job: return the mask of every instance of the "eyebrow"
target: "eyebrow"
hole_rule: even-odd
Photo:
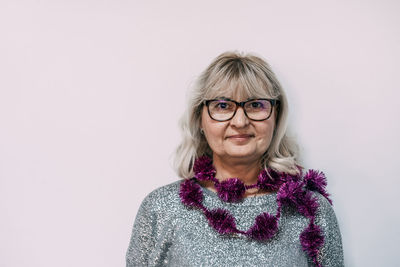
[[[223,97],[218,97],[214,99],[219,100],[233,101],[237,102],[239,102],[231,99],[227,97],[221,96]],[[254,100],[252,99],[257,99],[259,98],[251,97],[253,98],[248,97],[245,101]],[[243,101],[238,101],[240,102],[241,102]]]
[[[231,101],[235,101],[231,99],[226,97],[218,97],[214,99],[218,100],[222,100]]]

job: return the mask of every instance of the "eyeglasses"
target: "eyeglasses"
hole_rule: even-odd
[[[243,108],[245,115],[250,119],[254,121],[260,121],[267,120],[271,116],[272,112],[274,106],[279,104],[279,100],[273,99],[252,99],[242,102],[237,102],[227,98],[218,98],[220,99],[206,100],[205,99],[204,103],[207,107],[209,116],[214,120],[219,121],[227,121],[233,118],[239,106]]]

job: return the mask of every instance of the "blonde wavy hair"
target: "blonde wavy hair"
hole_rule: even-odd
[[[203,71],[194,84],[189,98],[187,108],[180,121],[180,125],[182,133],[182,141],[176,150],[174,160],[174,167],[178,175],[183,178],[188,178],[193,177],[193,164],[196,158],[205,155],[212,157],[212,151],[207,142],[204,136],[201,132],[201,111],[205,100],[212,99],[217,97],[231,95],[235,93],[241,96],[251,98],[264,98],[279,99],[279,105],[277,106],[276,123],[273,138],[267,150],[263,155],[261,159],[262,167],[266,169],[269,167],[279,172],[286,172],[292,174],[296,174],[299,172],[297,159],[297,145],[292,138],[287,137],[287,128],[288,102],[282,87],[267,62],[260,57],[253,54],[247,54],[236,52],[225,52],[214,59],[204,72]]]

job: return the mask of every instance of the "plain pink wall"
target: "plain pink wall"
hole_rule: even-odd
[[[178,179],[170,165],[172,154],[181,137],[176,123],[184,110],[187,89],[193,80],[215,56],[227,50],[252,51],[264,56],[270,63],[287,91],[291,107],[290,120],[293,132],[301,145],[305,167],[322,169],[327,175],[343,237],[347,266],[394,266],[398,260],[397,251],[400,240],[397,229],[400,222],[396,204],[398,198],[399,100],[398,84],[400,55],[399,3],[395,1],[196,1],[71,1],[0,1],[0,266],[14,267],[123,266],[132,226],[140,202],[151,190]]]

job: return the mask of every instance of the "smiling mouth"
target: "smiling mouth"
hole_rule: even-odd
[[[254,135],[245,134],[241,134],[239,135],[234,135],[226,137],[229,139],[246,139],[254,137]]]

